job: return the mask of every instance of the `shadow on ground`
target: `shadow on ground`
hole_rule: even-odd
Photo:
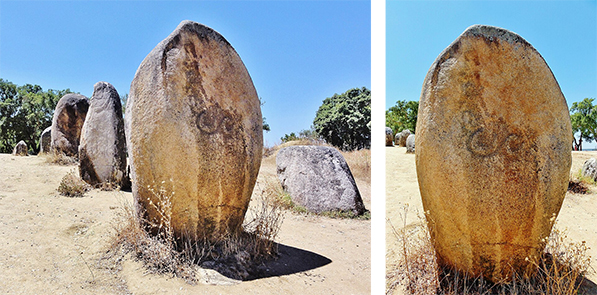
[[[281,244],[278,244],[279,256],[276,260],[269,261],[265,263],[264,267],[260,267],[260,271],[247,279],[248,281],[276,276],[281,276],[293,274],[318,268],[327,265],[333,261],[316,253]]]
[[[597,293],[597,284],[596,284],[592,281],[586,278],[585,277],[582,283],[581,282],[580,290],[579,294],[592,295],[596,295]]]

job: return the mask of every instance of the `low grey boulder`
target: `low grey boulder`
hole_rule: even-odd
[[[597,161],[595,158],[591,158],[584,162],[581,172],[583,177],[589,177],[594,180],[597,180]]]
[[[414,134],[411,134],[407,137],[406,141],[405,146],[406,144],[406,153],[415,153],[415,136]]]
[[[42,133],[40,137],[40,149],[39,153],[41,154],[50,152],[51,144],[51,132],[52,126],[48,126]]]
[[[393,146],[392,137],[393,131],[390,127],[386,127],[385,129],[386,137],[385,135],[386,141],[386,146]]]
[[[14,148],[12,154],[14,156],[28,156],[28,148],[26,144],[23,140],[20,140]]]
[[[349,211],[356,215],[362,215],[365,211],[365,207],[351,172],[343,156],[335,148],[320,146],[292,146],[280,149],[276,157],[277,173],[283,189],[289,193],[293,202],[302,206],[311,212],[320,213],[326,211]]]

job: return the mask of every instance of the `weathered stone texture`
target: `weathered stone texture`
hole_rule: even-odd
[[[392,142],[393,138],[392,138],[393,130],[389,127],[385,127],[385,141],[386,146],[394,146],[393,141]]]
[[[584,162],[581,172],[582,176],[592,178],[590,179],[597,180],[597,159],[593,158],[591,158]]]
[[[406,145],[406,141],[408,137],[409,136],[411,135],[411,131],[407,129],[405,129],[399,133],[400,135],[396,144],[401,147],[405,147]]]
[[[417,176],[430,230],[440,264],[482,275],[493,281],[510,278],[512,268],[520,272],[528,268],[525,257],[539,255],[545,245],[540,241],[549,235],[566,193],[571,159],[570,147],[572,132],[567,104],[554,76],[541,55],[521,37],[509,31],[495,27],[475,25],[469,28],[439,55],[429,70],[424,82],[418,114],[416,145]]]
[[[52,127],[50,126],[45,129],[42,133],[40,137],[40,141],[39,146],[40,144],[40,149],[39,153],[41,154],[50,152],[51,148],[51,131]]]
[[[293,146],[280,149],[276,156],[277,174],[282,186],[290,195],[293,202],[303,206],[309,211],[317,213],[325,211],[350,211],[357,215],[363,214],[365,210],[363,202],[349,167],[341,154],[335,148],[320,146]]]
[[[406,152],[409,153],[415,153],[415,136],[414,134],[410,134],[407,138],[405,142],[405,145],[407,149]]]
[[[172,222],[176,236],[187,234],[193,239],[217,239],[240,230],[260,167],[263,143],[262,118],[259,99],[249,74],[236,51],[221,35],[210,28],[191,21],[183,21],[173,33],[156,46],[140,65],[132,83],[126,110],[125,125],[134,196],[148,219],[158,223],[161,217],[150,203],[157,204],[157,197],[147,188],[163,188],[172,201]]]
[[[70,93],[62,97],[57,104],[52,120],[51,137],[51,147],[55,152],[62,153],[68,156],[77,156],[78,152],[78,148],[80,141],[81,130],[89,107],[89,102],[86,96],[78,94]]]
[[[28,148],[25,142],[21,140],[21,141],[18,142],[13,149],[12,155],[15,156],[28,156]]]
[[[125,144],[124,123],[122,113],[122,107],[119,94],[111,84],[106,82],[99,82],[94,85],[94,91],[90,101],[90,105],[82,128],[80,142],[79,151],[80,175],[82,179],[92,185],[110,182],[122,186],[126,176],[126,151]]]

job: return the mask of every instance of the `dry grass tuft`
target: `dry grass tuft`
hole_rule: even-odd
[[[69,197],[83,197],[87,191],[91,190],[91,186],[90,186],[85,182],[79,178],[78,173],[74,170],[69,171],[62,179],[60,184],[57,190],[58,190],[60,194]]]
[[[341,152],[347,163],[350,168],[352,174],[355,179],[359,179],[364,181],[370,183],[371,179],[371,150],[367,149],[358,150],[349,152]]]
[[[138,213],[131,204],[123,204],[123,209],[114,223],[114,229],[115,233],[109,250],[104,258],[119,261],[129,253],[144,264],[150,273],[168,274],[185,279],[188,283],[193,284],[197,282],[197,272],[199,268],[206,268],[213,269],[227,277],[239,280],[251,279],[259,275],[265,268],[263,262],[278,256],[278,249],[275,241],[283,219],[281,205],[275,197],[273,191],[266,187],[258,197],[258,204],[250,209],[243,225],[243,229],[240,233],[228,236],[217,242],[203,241],[193,241],[187,238],[175,238],[171,221],[171,212],[172,206],[170,197],[164,189],[152,190],[158,201],[154,206],[162,216],[161,224],[152,224],[148,221],[140,218]],[[152,235],[146,230],[147,227],[157,229],[158,235]]]
[[[78,164],[78,162],[77,158],[64,155],[64,154],[52,151],[46,154],[42,155],[46,159],[46,163],[62,165],[63,166],[69,166]]]
[[[397,231],[390,223],[394,234],[398,238],[400,249],[400,256],[396,264],[392,266],[387,275],[387,287],[386,294],[391,294],[402,285],[407,294],[427,294],[442,295],[469,294],[473,295],[490,294],[542,294],[565,295],[582,294],[579,289],[584,277],[590,269],[590,258],[586,253],[588,248],[585,242],[577,243],[569,242],[565,234],[554,227],[550,236],[546,241],[546,247],[542,256],[538,258],[531,258],[531,263],[535,268],[535,274],[531,277],[515,274],[510,283],[493,283],[485,280],[481,277],[471,277],[465,273],[449,269],[443,269],[438,266],[429,233],[426,226],[406,226],[406,216],[409,211],[406,207],[403,217],[405,226]]]

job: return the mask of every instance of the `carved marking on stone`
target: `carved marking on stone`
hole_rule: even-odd
[[[496,152],[498,145],[498,141],[496,138],[496,134],[486,128],[482,127],[474,131],[469,138],[467,146],[468,150],[474,154],[481,156],[488,156],[492,155]]]
[[[213,134],[219,129],[221,121],[217,113],[214,109],[210,110],[205,109],[201,111],[197,117],[197,125],[199,129],[208,134]]]

